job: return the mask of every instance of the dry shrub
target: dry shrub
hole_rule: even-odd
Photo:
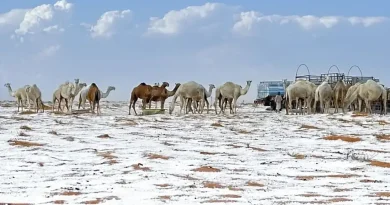
[[[26,115],[31,114],[36,114],[36,112],[29,110],[25,111],[23,111],[18,114]]]
[[[361,138],[357,137],[346,136],[338,135],[332,135],[324,137],[323,138],[323,139],[328,140],[341,140],[347,142],[357,142],[361,141]]]
[[[386,162],[383,162],[374,160],[370,162],[371,167],[372,166],[375,166],[385,168],[390,168],[390,163]]]
[[[233,203],[238,201],[236,200],[229,200],[215,199],[212,199],[204,201],[200,202],[202,203]]]
[[[216,127],[223,127],[223,125],[219,123],[212,123],[211,126]]]
[[[335,174],[333,175],[326,175],[310,176],[296,176],[295,179],[300,180],[306,181],[311,180],[313,180],[315,178],[327,178],[325,177],[334,178],[346,178],[357,177],[360,175],[350,174]]]
[[[368,116],[368,113],[362,112],[352,112],[354,113],[350,116],[353,117],[364,117]]]
[[[81,195],[81,192],[69,191],[66,191],[59,193],[59,195],[68,196],[76,196]]]
[[[215,155],[219,153],[214,152],[200,152],[200,154],[207,155]]]
[[[390,197],[390,192],[377,192],[374,194],[378,197]]]
[[[214,168],[210,166],[202,166],[202,167],[194,169],[190,170],[192,171],[199,172],[219,172],[222,170],[215,168]]]
[[[326,201],[328,202],[337,203],[338,202],[342,202],[353,201],[353,200],[346,198],[333,198]]]
[[[8,141],[10,145],[17,146],[28,147],[39,146],[43,146],[43,144],[32,142],[25,141],[15,140],[10,140]]]
[[[382,183],[382,181],[378,180],[365,179],[361,179],[363,180],[360,180],[360,182],[365,183]]]
[[[323,196],[317,193],[306,193],[304,194],[300,194],[297,196],[308,197],[318,197]]]
[[[110,152],[108,151],[106,152],[97,152],[97,155],[104,158],[105,159],[109,160],[105,162],[102,163],[104,164],[108,164],[110,165],[118,163],[115,159],[118,157],[111,154],[114,152]]]
[[[49,131],[48,134],[57,135],[59,134],[55,131],[53,130],[51,131]]]
[[[288,153],[288,155],[295,158],[296,159],[302,159],[306,158],[306,156],[302,154],[292,153]]]
[[[109,138],[113,138],[111,137],[107,134],[105,134],[97,136],[97,138],[105,139]]]
[[[148,167],[143,167],[143,164],[139,163],[137,164],[133,164],[132,166],[134,170],[146,171],[150,171],[152,170]]]
[[[216,182],[209,182],[207,181],[202,183],[205,188],[224,188],[226,187]]]
[[[171,198],[171,196],[170,196],[164,195],[166,196],[159,196],[160,199],[166,200],[170,200]]]
[[[66,201],[64,200],[56,200],[49,203],[58,204],[65,204]]]
[[[148,154],[147,157],[148,155],[148,159],[160,159],[167,160],[171,158],[172,157],[162,156],[164,155],[152,154]]]
[[[264,187],[264,185],[256,182],[255,182],[250,181],[245,184],[248,186],[263,187]]]
[[[300,180],[307,181],[315,179],[314,178],[314,176],[299,176],[295,177],[295,179]]]
[[[267,151],[267,150],[260,148],[253,147],[249,146],[249,148],[253,150],[262,152]]]
[[[112,199],[120,200],[120,198],[116,196],[109,196],[107,197],[101,198],[97,198],[94,200],[93,200],[82,202],[84,204],[99,204],[105,202],[107,200],[114,200]]]
[[[377,136],[376,134],[376,139],[380,141],[383,141],[390,140],[390,134],[378,134]]]
[[[164,188],[172,186],[173,185],[167,184],[155,184],[155,186],[156,186]]]
[[[220,195],[221,197],[226,198],[241,198],[241,196],[239,195],[229,194],[225,194],[227,195]]]
[[[242,130],[237,130],[237,133],[242,134],[250,134],[251,132],[250,131]]]
[[[302,124],[304,125],[301,125],[300,129],[314,129],[319,130],[320,128],[314,126],[308,125]]]
[[[33,129],[31,127],[24,125],[25,126],[21,126],[20,129],[27,130],[27,131],[31,131]]]
[[[244,191],[244,189],[236,187],[229,186],[228,189],[232,191]]]

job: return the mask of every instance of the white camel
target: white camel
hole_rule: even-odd
[[[313,109],[315,109],[318,101],[320,102],[320,112],[323,113],[326,109],[326,113],[329,113],[330,105],[331,99],[332,101],[333,91],[330,85],[328,84],[329,76],[327,76],[325,80],[316,88],[315,93],[315,99]],[[325,110],[324,107],[324,103],[325,105]]]
[[[359,85],[361,85],[360,81],[359,83],[358,81],[357,83],[353,85],[348,88],[344,98],[343,101],[344,99],[343,103],[344,103],[346,98],[350,98],[352,94],[353,93],[355,92]],[[355,111],[356,109],[357,108],[360,113],[361,109],[362,103],[362,100],[358,95],[357,99],[351,102],[351,106],[355,107],[354,108]],[[345,112],[343,108],[343,113]],[[343,107],[344,109],[344,106]]]
[[[341,102],[341,107],[344,114],[344,105],[343,107],[344,100],[346,96],[347,90],[347,86],[342,78],[340,81],[339,79],[333,89],[334,95],[334,99],[335,113],[338,113],[339,106],[339,102]]]
[[[61,98],[61,91],[64,86],[67,86],[72,85],[72,87],[75,87],[75,93],[79,90],[86,86],[86,83],[79,83],[79,79],[75,79],[75,83],[74,84],[69,82],[70,81],[66,81],[62,84],[54,91],[53,96],[53,102],[52,109],[54,112],[54,106],[56,101],[58,100],[59,103],[58,112],[61,108],[61,112],[63,109],[64,108],[60,106],[63,98]],[[72,108],[73,100],[75,96],[76,95],[72,94],[68,102],[70,102],[70,105]],[[68,109],[69,109],[68,105],[67,108]]]
[[[80,90],[76,96],[76,99],[78,99],[78,108],[79,110],[81,105],[85,110],[85,106],[87,94],[90,87],[90,85],[89,85]],[[109,95],[111,91],[115,90],[115,87],[113,86],[108,86],[107,90],[104,94],[100,89],[101,97],[102,98],[107,98]]]
[[[317,86],[313,83],[306,80],[298,80],[290,84],[286,89],[285,87],[286,107],[286,114],[288,114],[288,109],[293,107],[292,106],[292,101],[296,99],[296,107],[299,108],[302,106],[300,101],[299,100],[301,97],[304,101],[304,105],[305,107],[306,105],[308,114],[312,113],[311,112],[311,103],[315,96],[315,91]],[[299,114],[303,114],[303,110],[301,109]],[[287,104],[288,101],[288,106]]]
[[[209,84],[209,89],[208,91],[202,86],[204,90],[205,94],[205,103],[207,106],[207,113],[209,113],[209,103],[207,99],[208,98],[211,96],[212,92],[212,91],[215,87],[215,85],[213,84]],[[194,107],[195,111],[198,111],[199,103],[200,99],[199,98],[195,101],[192,101],[191,97],[190,99],[186,99],[190,102],[187,102],[188,106],[188,107],[191,111],[192,107],[191,109],[191,101]]]
[[[216,92],[216,98],[215,96],[214,106],[217,111],[216,104],[217,100],[220,96],[219,95],[223,96],[222,97],[222,102],[224,102],[226,98],[227,99],[233,99],[232,105],[233,113],[236,113],[237,109],[237,99],[241,96],[247,94],[248,91],[250,87],[252,81],[250,80],[248,80],[245,88],[241,88],[243,87],[239,85],[232,82],[227,82],[222,85],[218,87],[218,92]],[[224,111],[221,106],[221,112],[225,112]]]
[[[71,100],[72,97],[75,96],[76,86],[74,84],[70,83],[69,84],[62,86],[60,90],[60,98],[59,100],[61,104],[61,100],[64,99],[65,101],[66,107],[68,108],[68,112],[72,113],[72,106],[69,106],[68,104]]]
[[[173,97],[172,101],[169,108],[169,114],[172,114],[173,111],[175,106],[175,103],[178,97],[180,97],[181,104],[180,105],[180,115],[183,108],[184,107],[186,112],[186,110],[188,101],[185,99],[191,98],[194,102],[195,100],[200,98],[200,113],[204,112],[203,111],[204,106],[205,102],[205,90],[203,86],[193,81],[190,81],[180,85],[175,94]]]
[[[36,112],[40,111],[39,110],[39,107],[41,104],[43,112],[44,112],[44,105],[42,99],[42,95],[40,90],[37,86],[36,84],[31,85],[33,86],[29,86],[25,88],[25,91],[27,95],[28,99],[32,100],[34,103],[36,107]]]
[[[21,106],[21,110],[23,113],[23,107],[24,107],[23,103],[27,101],[28,104],[30,102],[28,101],[27,100],[27,95],[25,89],[26,86],[27,88],[27,85],[23,87],[16,90],[17,91],[12,91],[12,89],[10,83],[6,83],[4,86],[8,89],[10,96],[16,98],[16,101],[18,105],[18,113]]]
[[[378,83],[372,80],[367,80],[365,83],[358,85],[357,89],[349,96],[345,99],[345,103],[344,108],[348,107],[352,102],[360,97],[365,103],[367,111],[371,114],[372,112],[371,106],[371,102],[375,101],[381,98],[383,104],[384,110],[384,114],[388,113],[387,112],[387,92],[385,88]]]

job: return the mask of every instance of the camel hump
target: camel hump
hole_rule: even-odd
[[[93,84],[92,82],[91,87],[97,87],[97,86],[94,82]]]
[[[139,83],[141,84],[139,85],[146,86],[146,83],[142,82],[143,83]]]

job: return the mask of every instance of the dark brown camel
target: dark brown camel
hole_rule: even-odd
[[[165,91],[160,93],[164,93],[163,94],[159,96],[155,95],[154,94],[157,94],[155,93],[154,93],[152,98],[151,97],[151,101],[153,101],[157,103],[159,101],[161,101],[161,109],[164,109],[165,100],[170,97],[174,95],[181,84],[176,82],[175,87],[172,91],[168,91],[165,87]],[[156,103],[156,107],[157,109],[157,105]]]
[[[153,101],[158,102],[156,101],[161,101],[161,109],[163,109],[165,101],[165,100],[168,96],[168,92],[166,88],[167,87],[169,87],[169,83],[167,82],[163,82],[161,86],[158,86],[156,85],[152,87],[151,96],[150,100],[149,101],[149,110],[151,107],[151,102]]]
[[[88,100],[91,107],[91,110],[93,114],[96,106],[97,114],[101,113],[100,111],[100,107],[99,103],[101,98],[101,94],[99,89],[95,83],[92,83],[88,91],[87,96],[87,100]]]
[[[142,108],[145,109],[146,105],[150,100],[151,96],[152,86],[148,85],[144,83],[141,83],[136,87],[132,89],[129,107],[129,116],[131,113],[131,107],[133,104],[133,109],[135,113],[136,116],[137,114],[135,108],[135,104],[138,99],[138,98],[142,99]]]

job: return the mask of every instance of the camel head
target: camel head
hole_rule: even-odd
[[[168,87],[169,87],[169,83],[167,82],[163,82],[161,86],[161,87],[165,87],[163,88]]]
[[[80,83],[77,85],[81,88],[86,87],[88,85],[85,83]]]
[[[249,85],[250,87],[252,80],[248,80],[247,83],[248,87]]]
[[[107,91],[115,90],[115,87],[113,86],[109,86],[107,89]]]
[[[6,87],[9,88],[11,87],[10,84],[11,83],[7,83],[3,85]]]
[[[79,84],[79,79],[77,78],[78,79],[74,79],[75,84]]]

